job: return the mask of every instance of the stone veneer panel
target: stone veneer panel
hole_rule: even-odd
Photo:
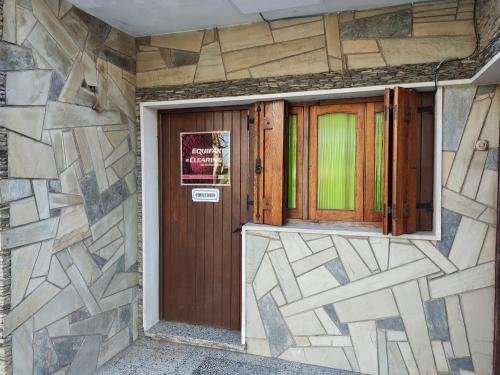
[[[493,348],[494,272],[494,241],[484,240],[487,231],[495,232],[497,223],[488,221],[483,213],[489,210],[496,214],[496,207],[487,208],[483,202],[489,202],[497,193],[496,184],[491,190],[478,190],[471,198],[470,191],[456,191],[453,201],[444,200],[446,238],[437,242],[419,240],[411,241],[397,238],[381,240],[372,237],[369,241],[338,235],[247,231],[247,248],[264,247],[265,252],[247,252],[247,268],[255,269],[246,281],[247,295],[254,299],[248,304],[246,325],[254,327],[264,326],[265,330],[248,330],[247,339],[250,352],[296,361],[372,374],[385,373],[399,373],[430,374],[473,371],[479,374],[491,373]],[[451,127],[444,133],[443,144],[450,144],[448,138],[452,140],[454,152],[463,154],[482,136],[495,144],[499,133],[497,119],[500,114],[500,86],[445,88],[444,122],[454,120],[453,108],[463,102],[462,97],[472,95],[465,118],[478,102],[489,109],[473,122],[481,124],[479,130],[471,134],[468,130],[473,124]],[[284,292],[308,279],[314,280],[319,270],[323,270],[336,282],[317,290],[315,295],[284,301],[275,288]],[[287,260],[294,273],[292,278],[272,278],[273,288],[261,289],[266,282],[264,275],[270,273],[268,258],[276,248],[281,248],[288,254],[296,254]],[[488,151],[472,171],[469,163],[456,161],[451,168],[461,175],[478,174],[484,184],[489,173],[497,175],[497,166],[486,162]],[[464,245],[463,238],[470,237],[470,226],[481,229],[474,251]],[[320,257],[313,253],[318,242],[330,244],[329,256]],[[303,248],[299,255],[294,245],[288,238],[299,238]],[[278,306],[269,319],[269,306]],[[350,271],[346,275],[338,269]],[[382,256],[384,246],[387,256]]]
[[[167,85],[184,85],[196,82],[214,82],[245,78],[274,77],[278,75],[293,75],[317,72],[341,72],[348,77],[352,70],[379,67],[438,62],[445,58],[463,57],[474,50],[475,42],[472,18],[473,0],[450,0],[438,3],[428,2],[367,10],[254,24],[143,38],[137,38],[138,67],[137,87],[146,88]],[[177,61],[170,59],[173,52],[189,54],[190,58]],[[359,41],[363,41],[366,46],[370,42],[370,48],[351,48]],[[485,20],[483,28],[496,26],[496,21]]]
[[[135,178],[135,39],[74,8],[65,0],[52,1],[38,0],[10,1],[6,10],[0,1],[0,10],[6,11],[4,40],[0,42],[0,49],[6,57],[0,64],[0,225],[3,232],[0,256],[0,373],[61,373],[89,374],[137,338],[138,285],[137,258],[137,196]],[[96,103],[103,109],[100,113],[91,109]]]

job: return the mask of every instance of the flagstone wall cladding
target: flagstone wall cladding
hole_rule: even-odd
[[[261,231],[248,231],[246,238],[246,333],[249,352],[262,355],[370,374],[437,374],[473,371],[478,374],[490,374],[492,369],[494,294],[494,275],[498,150],[498,127],[500,116],[500,86],[446,88],[444,92],[442,210],[442,241],[408,240],[404,239]],[[489,151],[474,151],[477,139],[489,140]]]
[[[0,220],[2,229],[0,275],[0,373],[31,374],[89,374],[135,340],[138,333],[137,202],[135,163],[135,43],[134,39],[73,7],[64,0],[4,0],[3,38],[0,42]]]
[[[247,25],[148,37],[137,39],[137,84],[139,88],[170,85],[178,85],[195,83],[327,72],[347,72],[351,70],[436,62],[445,58],[465,56],[474,50],[475,44],[472,16],[473,0],[441,0],[436,1],[352,12],[265,22]]]

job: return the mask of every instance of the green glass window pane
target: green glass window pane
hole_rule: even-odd
[[[297,165],[296,167],[297,159],[297,115],[290,115],[288,121],[288,190],[287,195],[288,208],[296,208],[297,176]]]
[[[356,115],[347,113],[332,113],[324,115],[318,117],[318,141],[317,192],[317,209],[351,210],[355,210],[356,168]]]
[[[375,114],[375,150],[374,169],[375,167],[374,176],[375,176],[374,181],[375,186],[374,187],[374,210],[380,213],[383,209],[383,190],[384,168],[384,119],[383,112],[379,112]]]

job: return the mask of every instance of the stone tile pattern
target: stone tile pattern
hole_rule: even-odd
[[[137,38],[137,84],[139,88],[244,79],[329,72],[338,72],[347,76],[352,70],[437,62],[445,58],[461,57],[474,50],[475,44],[473,28],[473,0],[440,0],[435,1],[320,16],[265,22],[255,24],[141,38]]]
[[[247,255],[246,276],[246,323],[248,352],[311,364],[371,374],[430,374],[472,371],[480,375],[492,372],[494,297],[494,264],[496,223],[497,165],[485,161],[497,155],[498,139],[498,117],[500,113],[500,85],[475,88],[462,88],[472,92],[465,127],[455,126],[460,141],[454,151],[444,151],[452,165],[443,171],[443,217],[448,235],[443,241],[412,240],[401,238],[366,238],[321,234],[250,231],[246,234]],[[445,88],[444,117],[451,116],[455,100],[462,100],[457,90]],[[490,141],[490,151],[472,152],[478,138]],[[288,294],[298,286],[300,296]],[[453,136],[448,129],[443,136]],[[282,277],[291,272],[294,277]],[[286,257],[275,256],[284,252]]]
[[[65,0],[0,1],[4,16],[0,55],[7,57],[0,62],[0,93],[8,92],[0,107],[0,217],[2,240],[0,254],[0,373],[73,374],[91,374],[138,337],[137,198],[135,170],[135,40],[72,6]]]

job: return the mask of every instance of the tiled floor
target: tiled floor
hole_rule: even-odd
[[[329,375],[352,374],[351,372],[301,364],[270,358],[206,348],[162,342],[146,338],[142,338],[111,360],[96,373],[102,375],[124,375],[128,374],[139,375],[171,374],[188,375],[273,375],[296,374]]]

